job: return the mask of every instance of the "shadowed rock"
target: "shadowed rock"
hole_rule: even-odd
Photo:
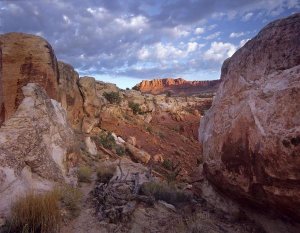
[[[248,42],[229,59],[225,61],[222,70],[222,81],[212,106],[201,122],[199,133],[200,140],[203,145],[204,169],[207,179],[224,192],[243,203],[250,203],[258,209],[271,210],[288,215],[296,220],[300,221],[300,100],[300,14],[295,14],[290,17],[272,22],[259,32],[257,36]]]

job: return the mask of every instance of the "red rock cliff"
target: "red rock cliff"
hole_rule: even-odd
[[[149,81],[145,80],[135,86],[134,89],[138,90],[144,93],[159,94],[170,92],[177,95],[180,94],[188,95],[203,92],[208,90],[214,92],[216,89],[220,81],[219,80],[203,81],[188,81],[181,78],[173,79],[175,78],[168,78],[164,79],[154,79]]]
[[[2,55],[0,61],[1,76],[0,81],[0,102],[2,101],[0,112],[0,123],[9,118],[15,111],[24,97],[21,88],[30,82],[37,83],[43,87],[51,98],[57,100],[57,90],[58,68],[55,55],[51,46],[47,41],[40,37],[21,33],[7,33],[9,34],[0,35],[0,50],[2,51]]]

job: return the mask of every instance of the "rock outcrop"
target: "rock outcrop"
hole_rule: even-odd
[[[17,110],[0,128],[0,214],[7,214],[10,205],[16,198],[29,191],[41,191],[51,189],[56,182],[77,181],[73,177],[69,175],[78,158],[76,140],[72,129],[68,124],[65,111],[57,101],[49,98],[44,90],[39,85],[30,83],[22,88],[24,97]]]
[[[80,130],[81,128],[82,120],[84,115],[83,110],[83,99],[80,92],[78,85],[79,80],[79,76],[72,66],[63,62],[59,61],[58,63],[59,73],[59,81],[58,79],[59,87],[59,101],[61,102],[62,106],[67,112],[68,122],[76,129]]]
[[[43,87],[51,98],[58,100],[58,86],[57,88],[58,72],[57,61],[51,45],[47,41],[40,37],[21,33],[7,33],[9,34],[0,35],[0,50],[2,55],[0,59],[0,66],[1,72],[0,87],[0,124],[14,113],[24,97],[21,88],[30,82],[33,83],[37,83]]]
[[[168,93],[176,95],[188,95],[204,93],[208,92],[211,93],[215,92],[220,82],[220,80],[203,81],[187,81],[181,78],[173,79],[175,78],[168,78],[164,79],[156,79],[148,81],[149,80],[145,80],[135,86],[133,89],[140,91],[143,93],[159,94]]]
[[[275,212],[285,214],[300,222],[300,100],[300,14],[295,14],[290,17],[272,22],[259,32],[257,36],[248,42],[224,63],[222,70],[222,81],[215,97],[212,107],[201,121],[199,137],[203,146],[204,172],[209,181],[221,190],[242,203],[249,203],[256,207],[267,207],[256,209],[275,210]]]

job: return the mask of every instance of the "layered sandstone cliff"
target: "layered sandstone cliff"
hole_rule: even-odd
[[[37,83],[43,87],[52,99],[58,99],[58,87],[57,83],[58,77],[58,70],[56,57],[51,46],[47,41],[40,37],[21,33],[7,33],[9,34],[0,35],[0,64],[1,71],[0,86],[0,124],[14,113],[24,97],[21,88],[28,83],[31,82]]]
[[[204,166],[204,172],[209,181],[221,190],[240,202],[251,204],[259,209],[270,210],[283,214],[300,221],[300,114],[300,14],[295,14],[290,17],[272,22],[260,31],[257,36],[248,42],[224,63],[222,70],[222,81],[212,106],[201,122],[199,137],[203,146]]]
[[[74,128],[79,130],[81,129],[82,121],[84,113],[83,108],[83,98],[81,94],[78,86],[79,80],[79,75],[72,66],[63,62],[59,61],[58,63],[59,75],[58,83],[59,91],[58,90],[59,101],[61,102],[62,106],[67,112],[68,121]]]
[[[203,81],[188,81],[181,78],[173,79],[175,78],[168,78],[164,79],[156,79],[148,81],[149,80],[145,80],[135,86],[134,89],[137,90],[141,91],[142,93],[161,94],[170,92],[171,94],[178,95],[189,95],[202,93],[209,92],[215,92],[217,88],[220,81],[219,80]]]

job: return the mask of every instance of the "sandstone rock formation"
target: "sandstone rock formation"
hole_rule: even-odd
[[[92,130],[93,127],[99,123],[99,114],[101,109],[105,102],[97,97],[96,86],[96,82],[94,78],[92,77],[81,77],[79,81],[79,87],[83,97],[84,105],[83,103],[83,108],[85,115],[83,122],[82,128],[83,132],[88,133]]]
[[[224,63],[222,70],[222,82],[213,103],[212,107],[201,121],[199,136],[200,140],[203,145],[204,171],[208,180],[224,192],[243,203],[250,203],[257,207],[267,207],[256,209],[273,210],[278,213],[286,214],[295,219],[300,221],[300,126],[300,14],[295,14],[290,17],[272,22],[260,31],[257,36],[248,42]]]
[[[83,112],[83,99],[80,92],[78,85],[79,80],[79,76],[72,66],[63,62],[59,61],[58,63],[59,75],[58,86],[59,84],[59,100],[61,103],[63,108],[66,110],[67,114],[68,122],[76,129],[80,130],[83,117],[84,113]]]
[[[147,153],[147,152],[137,148],[134,146],[128,143],[125,144],[127,150],[129,151],[131,156],[132,156],[133,160],[138,161],[136,162],[141,162],[145,164],[146,164],[150,161],[151,157],[151,155]]]
[[[30,83],[22,88],[25,97],[20,104],[16,112],[4,123],[0,129],[0,214],[7,214],[10,204],[19,196],[31,190],[39,191],[48,190],[57,182],[71,181],[72,177],[68,174],[77,161],[78,155],[76,150],[77,146],[73,131],[68,124],[65,111],[57,101],[49,98],[44,90],[39,85]]]
[[[220,80],[205,81],[187,81],[181,78],[173,79],[175,78],[167,78],[165,79],[156,79],[148,81],[149,80],[145,80],[135,86],[133,89],[141,91],[143,93],[159,94],[168,93],[168,92],[175,95],[189,95],[210,92],[215,92],[220,82]]]
[[[37,83],[43,87],[52,99],[58,99],[57,85],[58,73],[57,63],[55,55],[51,46],[47,41],[40,37],[21,33],[9,33],[0,36],[0,48],[2,56],[0,58],[0,67],[2,75],[0,81],[0,94],[2,101],[0,98],[0,124],[14,113],[24,97],[21,88],[28,83],[31,82]]]

